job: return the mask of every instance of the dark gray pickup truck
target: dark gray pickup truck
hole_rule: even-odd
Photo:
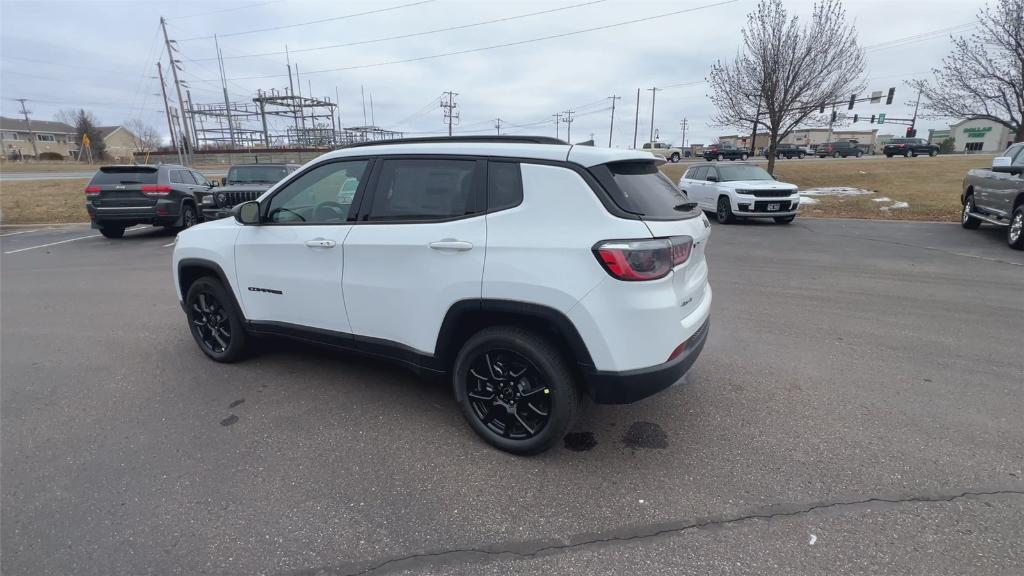
[[[992,169],[973,169],[968,172],[963,182],[961,223],[964,228],[976,229],[983,223],[989,223],[1007,228],[1007,240],[1010,247],[1019,250],[1024,249],[1024,142],[1011,145],[1003,154],[993,159]]]
[[[201,195],[199,199],[205,221],[225,217],[236,204],[257,199],[261,194],[300,166],[299,164],[281,163],[259,163],[257,164],[240,164],[231,166],[226,177],[222,178],[219,187],[213,188]]]

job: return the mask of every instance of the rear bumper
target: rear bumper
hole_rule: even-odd
[[[710,326],[709,317],[695,334],[691,336],[683,353],[674,359],[663,364],[647,368],[616,372],[591,369],[583,374],[584,381],[594,402],[600,404],[623,404],[635,402],[668,388],[680,381],[690,369],[700,354],[706,341]]]
[[[155,204],[144,206],[94,206],[90,201],[85,205],[94,229],[105,223],[128,226],[133,224],[174,225],[178,224],[181,209],[178,201],[167,199],[158,199]]]

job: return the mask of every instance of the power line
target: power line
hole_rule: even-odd
[[[589,0],[591,1],[561,7],[518,15],[488,20],[467,24],[399,35],[322,46],[302,49],[294,49],[290,51],[292,54],[297,53],[317,51],[375,43],[421,36],[464,29],[491,24],[510,21],[539,15],[557,12],[602,3],[608,0]],[[235,59],[281,55],[285,51],[274,51],[272,52],[245,54],[225,57],[225,59]],[[214,60],[217,58],[202,58],[198,60]]]
[[[738,2],[740,0],[726,0],[718,2],[659,14],[600,26],[513,42],[443,53],[398,60],[311,71],[305,74],[315,74],[344,71],[420,61],[497,49],[566,37],[639,23],[677,15],[730,4]],[[246,80],[279,78],[285,76],[280,74],[234,78],[237,80]],[[214,83],[217,80],[200,80]]]
[[[247,4],[243,6],[214,10],[200,13],[168,18],[168,20],[179,20],[228,12],[246,9],[250,9],[261,6],[281,2],[284,0],[270,0],[262,2]]]
[[[217,34],[218,37],[223,38],[299,27],[322,23],[335,21],[373,14],[391,11],[432,2],[435,0],[418,0],[418,1],[405,4],[362,12],[298,23],[269,27],[265,28]],[[206,39],[212,39],[214,35],[209,35],[182,39],[178,42],[182,42]]]
[[[864,50],[868,52],[887,49],[930,39],[949,33],[966,30],[975,27],[974,23],[964,23],[958,25],[930,31],[891,40],[871,45],[865,46]]]

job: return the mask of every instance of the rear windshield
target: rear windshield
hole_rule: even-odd
[[[653,220],[676,220],[694,217],[698,215],[697,211],[666,176],[660,172],[654,162],[638,161],[640,162],[618,162],[601,165],[595,170],[616,205],[623,210]]]
[[[282,166],[269,166],[238,166],[230,168],[228,176],[228,180],[233,183],[264,183],[273,184],[279,181],[291,171],[288,167]]]
[[[96,185],[141,184],[156,184],[158,171],[154,169],[142,169],[129,167],[123,168],[104,167],[97,172],[89,184]]]

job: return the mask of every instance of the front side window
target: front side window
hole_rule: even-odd
[[[348,217],[356,189],[365,176],[368,163],[366,159],[353,161],[331,162],[313,168],[287,184],[270,199],[266,211],[266,220],[273,223],[292,224],[333,224],[344,223]]]
[[[368,213],[368,220],[438,220],[458,217],[475,212],[475,196],[473,189],[476,160],[405,159],[383,160],[379,179],[373,194],[372,204]]]
[[[201,174],[197,172],[191,172],[191,173],[197,184],[209,187],[210,183],[206,177]]]

